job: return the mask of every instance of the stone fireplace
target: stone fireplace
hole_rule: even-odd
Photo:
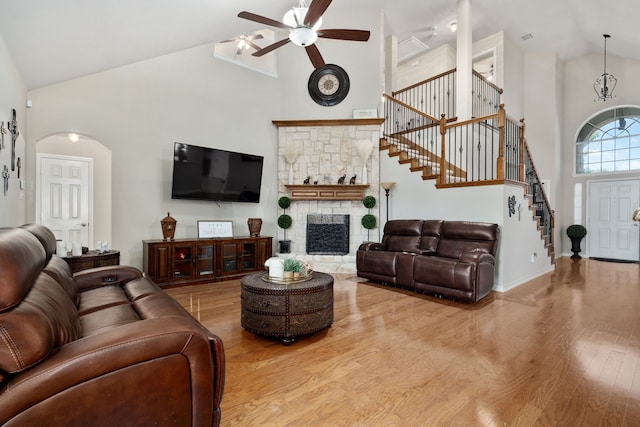
[[[379,178],[379,141],[383,119],[347,119],[336,120],[273,121],[278,128],[278,172],[279,196],[291,196],[292,202],[287,212],[292,218],[292,225],[287,231],[287,239],[291,240],[290,254],[278,254],[284,257],[290,256],[309,262],[315,271],[355,273],[355,256],[360,243],[369,240],[378,240],[379,234],[378,227],[368,232],[361,224],[361,217],[370,212],[380,221]],[[307,218],[317,216],[328,218],[349,218],[341,227],[346,227],[346,247],[331,252],[314,246],[319,241],[308,242],[307,231]],[[339,185],[341,189],[349,190],[357,187],[348,187],[352,179],[359,188],[349,197],[349,191],[342,191],[342,197],[323,197],[323,191],[309,191],[308,194],[317,193],[318,197],[298,192],[294,196],[286,184],[308,185],[310,190]],[[363,206],[362,199],[367,194],[376,198],[377,204],[371,211]],[[283,239],[282,230],[278,229],[278,239]],[[344,184],[338,184],[338,180],[344,176]],[[278,216],[284,212],[276,206]]]

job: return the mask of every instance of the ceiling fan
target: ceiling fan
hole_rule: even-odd
[[[316,69],[326,65],[315,43],[318,38],[323,38],[366,42],[370,36],[370,31],[350,29],[320,29],[322,22],[322,16],[333,0],[313,0],[308,7],[304,0],[300,0],[299,6],[293,8],[285,14],[282,22],[265,17],[249,12],[243,11],[239,13],[238,17],[274,27],[290,30],[288,38],[280,40],[257,51],[251,55],[260,57],[290,42],[305,48],[309,58]]]
[[[237,42],[237,46],[236,55],[240,55],[246,50],[252,48],[258,51],[263,49],[252,41],[257,40],[264,38],[262,34],[257,34],[247,35],[243,34],[238,36],[231,39],[221,41],[220,43]]]

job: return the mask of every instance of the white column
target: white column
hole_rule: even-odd
[[[473,42],[472,37],[472,11],[471,0],[457,0],[457,41],[456,60],[457,64],[456,83],[456,113],[458,120],[467,120],[471,118],[472,114],[472,46]]]

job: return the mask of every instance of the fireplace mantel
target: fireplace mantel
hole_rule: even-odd
[[[291,193],[290,200],[328,200],[332,201],[337,200],[360,200],[364,198],[364,192],[370,186],[367,184],[348,184],[327,185],[305,184],[301,185],[284,185]]]
[[[384,118],[369,118],[367,119],[346,119],[324,120],[273,120],[272,123],[277,127],[299,127],[322,126],[357,126],[376,125],[380,125],[384,122]]]

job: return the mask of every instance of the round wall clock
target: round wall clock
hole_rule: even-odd
[[[308,82],[308,88],[311,98],[318,104],[324,106],[333,106],[345,99],[349,91],[350,83],[348,75],[344,69],[334,64],[327,64],[316,69],[311,75]]]

